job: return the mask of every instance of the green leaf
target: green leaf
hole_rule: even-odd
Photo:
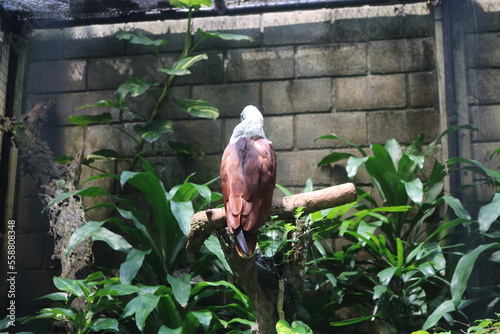
[[[455,214],[458,218],[463,218],[469,220],[471,219],[471,217],[467,210],[464,208],[459,200],[451,196],[444,196],[442,197],[445,201],[453,210]]]
[[[102,241],[106,242],[109,246],[115,250],[123,252],[128,253],[132,246],[128,243],[126,239],[120,235],[113,232],[105,228],[101,227],[92,233],[92,239],[95,241]]]
[[[196,156],[201,157],[203,158],[205,155],[203,151],[191,145],[186,143],[178,142],[168,141],[168,144],[171,149],[179,153],[183,154]]]
[[[250,37],[246,35],[234,34],[226,33],[222,33],[214,31],[203,31],[202,29],[198,28],[197,32],[201,35],[206,38],[219,38],[225,40],[238,40],[236,41],[242,40],[246,40],[251,41],[254,40]]]
[[[133,127],[135,133],[142,138],[150,143],[155,142],[162,134],[169,133],[173,133],[172,125],[172,121],[165,119],[157,119],[145,125],[137,124]]]
[[[90,221],[76,230],[74,232],[71,236],[67,246],[66,255],[69,255],[75,246],[81,242],[86,238],[90,236],[104,224],[107,220],[102,221]]]
[[[223,265],[224,269],[228,271],[229,273],[233,274],[232,270],[228,263],[226,259],[223,251],[221,247],[220,242],[216,236],[212,235],[207,239],[205,240],[204,244],[207,249],[211,252],[216,255],[216,256]]]
[[[157,296],[150,293],[144,293],[134,298],[126,305],[120,318],[120,320],[132,315],[135,315],[135,322],[138,329],[142,332],[144,328],[146,320],[149,315],[156,307],[160,299],[160,296]]]
[[[421,205],[423,200],[424,192],[423,185],[420,179],[418,178],[417,178],[410,182],[408,182],[402,181],[405,187],[406,191],[408,195],[412,200],[412,201],[418,205]]]
[[[137,248],[132,248],[128,254],[126,259],[120,266],[120,280],[121,284],[131,284],[136,275],[143,263],[145,256],[146,255],[151,253],[151,250],[144,251],[136,249]]]
[[[215,119],[219,116],[219,112],[217,108],[211,104],[207,102],[200,100],[186,99],[174,101],[174,105],[179,109],[186,112],[191,115],[197,117],[211,119]]]
[[[174,329],[169,328],[163,325],[162,325],[158,332],[158,334],[181,334],[182,332],[182,327],[181,327]]]
[[[83,297],[84,293],[80,286],[78,285],[77,281],[61,277],[54,277],[53,280],[55,287],[61,291],[64,291],[72,294],[79,297]]]
[[[189,232],[190,228],[190,222],[194,214],[193,204],[189,201],[181,202],[177,202],[172,199],[170,203],[172,212],[177,221],[182,232],[187,236]]]
[[[90,326],[90,329],[95,332],[103,331],[108,330],[118,331],[118,327],[119,323],[118,323],[117,319],[109,318],[98,318],[94,320]]]
[[[95,151],[87,156],[87,159],[94,159],[96,160],[101,159],[112,160],[116,160],[119,158],[119,154],[115,150],[107,149],[103,149],[101,150]]]
[[[213,313],[207,310],[203,310],[201,311],[197,311],[189,312],[195,317],[196,317],[200,324],[206,329],[208,328],[213,317]]]
[[[424,330],[429,328],[433,326],[447,313],[451,312],[455,310],[455,306],[451,300],[447,300],[440,304],[434,311],[427,319],[423,325],[422,327]]]
[[[77,109],[78,110],[91,107],[109,107],[113,108],[120,109],[123,107],[123,103],[119,101],[113,100],[101,100],[95,103],[81,106],[75,109]]]
[[[369,158],[369,157],[358,158],[353,156],[348,159],[346,169],[348,176],[351,180],[355,177],[360,166],[364,164]]]
[[[396,271],[400,268],[396,267],[389,267],[379,272],[377,275],[382,285],[383,285],[387,286],[390,282],[392,279],[392,278],[396,273]]]
[[[201,54],[195,56],[182,58],[177,61],[168,68],[166,69],[160,69],[160,71],[164,72],[170,75],[186,75],[191,73],[188,69],[199,61],[208,59],[207,55],[205,54]]]
[[[335,326],[345,326],[354,324],[362,322],[373,319],[374,317],[378,317],[379,315],[377,314],[375,315],[371,315],[355,318],[350,319],[337,322],[331,322],[330,325]]]
[[[481,207],[478,216],[479,229],[482,234],[488,231],[492,223],[497,220],[500,215],[500,193],[496,193],[493,198],[491,202]]]
[[[123,101],[129,93],[133,97],[139,96],[146,92],[150,87],[157,86],[160,84],[158,83],[150,83],[142,79],[135,77],[130,77],[129,79],[118,87],[115,93],[116,96],[119,101]]]
[[[175,277],[167,274],[167,280],[171,286],[173,294],[178,303],[183,307],[186,306],[190,296],[191,288],[191,279],[190,275],[184,275],[179,277]]]
[[[198,9],[202,6],[210,6],[211,4],[211,0],[170,0],[170,5],[178,8],[185,7],[189,8]]]
[[[121,40],[128,40],[133,44],[145,45],[150,46],[160,46],[166,44],[166,40],[152,40],[149,38],[137,32],[129,31],[124,31],[120,30],[115,33],[116,37]]]
[[[368,156],[367,155],[363,149],[359,146],[352,142],[342,137],[335,134],[331,134],[329,135],[325,135],[317,138],[313,141],[315,142],[320,139],[339,140],[341,140],[353,147],[357,149],[361,154],[364,157]]]
[[[389,139],[384,146],[392,160],[393,164],[396,169],[398,168],[399,162],[402,157],[402,151],[400,146],[398,142],[394,139]]]
[[[324,165],[328,165],[342,160],[349,159],[350,157],[354,157],[355,156],[349,153],[335,152],[326,156],[318,163],[317,167],[319,167]]]
[[[111,122],[112,120],[112,115],[108,112],[107,112],[97,115],[89,115],[71,116],[68,118],[68,122],[78,125],[83,126],[87,126],[91,124],[107,124]]]
[[[55,292],[57,293],[53,293],[45,295],[41,297],[36,298],[38,299],[49,299],[55,301],[67,301],[68,299],[68,295],[64,292]]]
[[[481,245],[476,248],[462,257],[461,257],[456,266],[456,269],[451,280],[450,289],[451,287],[451,294],[454,307],[458,309],[458,307],[462,301],[462,297],[467,287],[467,283],[474,266],[476,260],[479,255],[486,250],[493,248],[500,248],[500,243],[490,243]]]

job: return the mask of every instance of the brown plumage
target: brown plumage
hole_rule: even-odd
[[[254,106],[247,106],[242,113],[242,121],[235,129],[230,141],[223,154],[221,165],[221,185],[228,229],[236,236],[236,250],[241,257],[251,257],[255,250],[259,228],[266,224],[271,203],[276,180],[276,156],[271,142],[266,139],[263,129],[263,118],[259,111]]]

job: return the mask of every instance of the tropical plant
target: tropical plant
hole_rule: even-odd
[[[105,124],[116,129],[132,140],[136,145],[135,156],[130,160],[125,161],[135,162],[138,156],[143,156],[163,150],[143,151],[145,142],[152,143],[159,139],[162,135],[173,132],[172,121],[168,119],[159,117],[162,111],[174,107],[192,116],[210,119],[218,118],[219,110],[212,104],[203,100],[189,99],[174,100],[170,95],[170,89],[176,77],[189,75],[192,67],[201,61],[209,59],[206,53],[195,54],[196,50],[200,44],[207,39],[216,38],[227,40],[252,40],[248,36],[197,29],[196,33],[201,37],[193,46],[192,39],[192,14],[201,7],[211,5],[211,0],[176,0],[169,2],[171,6],[178,8],[187,8],[187,24],[183,47],[178,59],[171,64],[167,64],[159,52],[158,47],[166,44],[167,40],[159,39],[153,40],[143,34],[133,31],[118,31],[115,36],[132,44],[141,45],[150,48],[160,64],[159,75],[164,77],[159,81],[152,82],[136,77],[131,77],[116,89],[114,100],[102,100],[92,104],[82,106],[78,109],[93,107],[110,107],[118,109],[139,121],[131,131],[124,127],[119,126],[112,123],[112,115],[108,112],[95,115],[82,115],[69,117],[68,122],[85,127],[91,124]],[[105,148],[101,148],[88,156],[82,163],[89,165],[96,160],[107,159],[115,160],[121,158],[120,152]],[[169,150],[187,154],[200,155],[204,154],[200,150],[185,143],[169,141]],[[156,100],[151,110],[145,109],[143,103],[138,103],[135,99],[149,93]],[[64,161],[71,157],[63,157]]]
[[[312,215],[313,241],[312,254],[308,270],[310,277],[308,288],[317,294],[303,303],[305,319],[314,327],[318,320],[329,321],[335,326],[360,324],[375,321],[382,333],[407,333],[422,328],[428,315],[436,311],[434,319],[438,321],[446,313],[437,311],[449,306],[446,302],[451,293],[457,302],[462,297],[465,285],[478,255],[486,246],[466,255],[461,262],[456,259],[468,250],[450,242],[450,234],[454,227],[466,224],[470,221],[462,215],[449,221],[443,218],[439,208],[444,201],[453,207],[457,200],[450,196],[443,196],[444,179],[446,175],[446,166],[437,161],[428,175],[424,175],[424,163],[441,138],[459,127],[455,127],[446,131],[424,148],[423,135],[419,136],[404,151],[394,139],[388,140],[384,146],[376,144],[371,146],[371,155],[362,148],[336,135],[324,136],[320,139],[343,140],[356,148],[361,156],[357,157],[347,153],[333,153],[324,158],[318,165],[325,165],[347,159],[346,173],[352,180],[362,166],[369,174],[375,190],[371,193],[358,188],[359,200],[355,203],[316,213]],[[335,311],[347,306],[352,307],[360,316],[340,321],[328,320]],[[334,240],[343,244],[342,250],[336,252],[329,243]],[[487,206],[486,211],[492,213],[492,208]],[[462,308],[466,302],[460,302]],[[381,205],[377,198],[383,200]]]

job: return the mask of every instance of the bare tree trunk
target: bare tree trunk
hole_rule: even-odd
[[[39,189],[39,197],[44,207],[51,201],[64,192],[69,191],[75,191],[79,173],[79,168],[83,151],[83,146],[70,165],[61,165],[55,162],[53,153],[47,144],[40,136],[41,130],[46,121],[48,112],[53,105],[53,100],[38,103],[29,113],[17,117],[0,119],[0,130],[12,133],[14,142],[20,151],[20,159],[23,172],[30,175],[35,181]],[[53,235],[55,244],[53,259],[60,260],[62,269],[61,276],[67,278],[83,278],[90,273],[90,268],[93,262],[92,244],[90,239],[85,240],[81,243],[67,256],[66,251],[69,239],[75,230],[86,223],[85,213],[80,196],[73,196],[52,206],[46,211],[50,222],[50,229],[49,233]]]
[[[278,215],[278,219],[286,219],[297,226],[290,239],[295,241],[271,258],[266,257],[258,252],[251,258],[240,258],[234,248],[234,238],[225,227],[225,216],[223,208],[203,211],[196,214],[191,221],[191,229],[189,234],[187,247],[188,251],[196,251],[212,232],[216,232],[228,263],[232,270],[236,280],[246,293],[252,302],[256,313],[257,325],[252,332],[256,334],[266,334],[275,333],[277,320],[286,320],[291,324],[296,318],[304,286],[305,263],[311,239],[308,226],[292,217],[297,209],[302,208],[304,214],[353,202],[357,197],[355,188],[353,184],[349,183],[308,193],[298,194],[275,200],[271,209],[271,214]]]

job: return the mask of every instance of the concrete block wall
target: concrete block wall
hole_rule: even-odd
[[[265,131],[278,152],[278,183],[299,192],[309,176],[318,187],[347,182],[347,177],[340,167],[315,168],[318,162],[334,150],[355,152],[341,141],[313,140],[320,136],[335,133],[364,147],[393,138],[406,145],[420,133],[425,132],[429,142],[441,132],[439,118],[435,48],[434,18],[423,3],[416,4],[336,9],[328,9],[193,19],[193,28],[251,35],[253,41],[232,41],[208,40],[200,44],[200,52],[207,52],[208,60],[197,64],[192,70],[193,75],[179,78],[172,89],[173,97],[204,99],[219,107],[221,117],[214,121],[193,118],[167,107],[161,116],[173,120],[175,132],[169,139],[186,141],[203,149],[206,155],[204,159],[167,154],[151,159],[167,164],[162,176],[168,186],[180,183],[186,175],[196,171],[195,181],[204,182],[218,176],[220,157],[243,108],[250,103],[259,107],[265,118]],[[69,124],[66,119],[72,115],[112,112],[115,126],[130,128],[137,123],[137,118],[111,108],[92,108],[76,110],[78,106],[112,98],[114,90],[131,75],[152,81],[159,80],[158,64],[148,48],[128,44],[115,38],[114,33],[120,30],[137,30],[153,38],[163,38],[170,41],[159,49],[166,64],[172,63],[180,51],[186,20],[182,20],[149,22],[35,30],[29,40],[29,59],[25,81],[26,111],[39,99],[52,98],[56,100],[56,108],[51,120],[48,138],[56,153],[73,155],[83,140],[86,155],[98,149],[114,149],[128,156],[133,155],[133,142],[112,129],[98,125],[83,128]],[[50,277],[54,274],[50,262],[50,239],[42,248],[26,240],[26,253],[43,252],[42,260],[33,263],[26,259],[23,277],[44,276],[43,280],[20,283],[26,292],[19,300],[29,312],[33,311],[32,298],[51,291]],[[39,210],[34,210],[18,221],[26,226],[20,237],[46,239],[47,223],[40,217]],[[36,202],[36,192],[27,177],[22,180],[18,208],[26,207],[26,203]],[[98,166],[109,172],[118,172],[126,167],[120,163],[106,162]],[[136,106],[149,110],[155,101],[145,96],[135,99]],[[162,139],[145,149],[161,149],[166,147],[166,139]],[[366,185],[370,180],[362,175],[355,182]],[[84,167],[82,178],[92,175],[93,171]]]
[[[500,2],[491,0],[477,0],[463,3],[464,13],[462,18],[465,29],[464,40],[467,94],[465,104],[467,105],[470,124],[480,130],[472,133],[471,144],[471,158],[481,162],[490,168],[498,170],[500,163],[500,154],[490,158],[493,151],[500,148],[500,69]],[[481,200],[489,200],[494,192],[494,188],[483,186],[476,193],[476,199]]]

